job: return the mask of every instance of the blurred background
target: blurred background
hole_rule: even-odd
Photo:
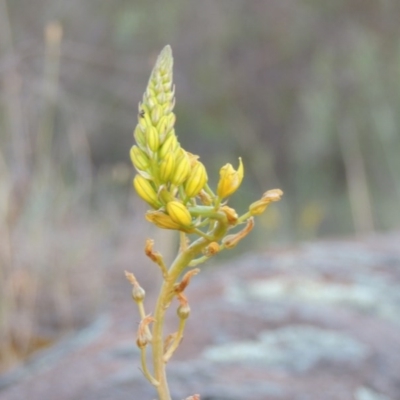
[[[167,2],[143,0],[66,0],[0,0],[0,373],[38,349],[48,346],[61,336],[88,323],[104,305],[114,281],[123,280],[122,271],[140,260],[145,237],[156,235],[161,250],[167,252],[175,240],[165,233],[153,232],[143,218],[144,206],[135,196],[130,182],[134,174],[129,159],[133,128],[137,122],[137,108],[158,52],[168,43],[173,47],[175,66],[177,133],[184,149],[200,155],[215,185],[220,167],[229,161],[235,166],[242,155],[246,171],[244,183],[231,203],[240,210],[267,190],[278,187],[286,193],[283,200],[259,219],[256,233],[236,253],[294,241],[396,230],[400,225],[400,110],[400,2],[393,0],[340,0],[325,2],[310,0],[202,0],[171,0]]]

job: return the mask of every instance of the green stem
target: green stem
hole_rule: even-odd
[[[171,400],[169,389],[166,376],[164,356],[164,349],[163,330],[165,318],[165,314],[169,304],[174,285],[182,272],[189,264],[211,241],[204,238],[199,238],[186,249],[179,253],[169,269],[168,276],[164,281],[161,288],[155,308],[153,328],[153,337],[152,344],[154,372],[155,378],[159,383],[157,389],[159,400]],[[218,223],[213,233],[213,240],[219,241],[227,231],[227,224]]]
[[[141,359],[142,371],[144,375],[149,381],[153,386],[157,387],[159,384],[159,383],[151,374],[148,370],[146,360],[146,346],[145,346],[141,348],[140,347],[141,355]]]
[[[177,331],[176,336],[171,345],[165,353],[164,356],[164,362],[167,363],[175,351],[178,347],[183,337],[183,333],[186,321],[186,319],[180,319],[179,324],[178,333]]]

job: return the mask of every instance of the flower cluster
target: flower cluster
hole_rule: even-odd
[[[182,148],[175,133],[174,125],[176,117],[173,111],[175,101],[174,94],[175,90],[172,79],[172,71],[173,61],[171,48],[167,45],[160,54],[152,73],[142,101],[139,105],[138,123],[134,131],[135,144],[130,151],[130,156],[137,173],[133,181],[137,194],[153,209],[146,213],[146,219],[161,228],[181,231],[187,233],[197,233],[204,237],[207,233],[199,229],[208,226],[212,227],[216,221],[225,218],[226,225],[230,227],[246,221],[254,215],[261,214],[270,202],[279,200],[283,193],[278,189],[267,192],[262,199],[251,205],[247,213],[240,218],[235,211],[222,202],[234,193],[241,184],[244,173],[243,163],[240,157],[237,171],[230,163],[222,167],[216,193],[208,186],[208,178],[206,168],[199,160],[199,156],[190,153]]]

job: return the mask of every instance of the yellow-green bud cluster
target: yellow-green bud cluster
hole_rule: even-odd
[[[226,205],[227,200],[239,187],[243,179],[244,170],[241,158],[236,171],[231,164],[224,165],[220,170],[220,177],[215,194],[207,185],[208,178],[205,166],[199,161],[199,157],[184,150],[178,141],[174,127],[176,118],[173,109],[175,104],[173,80],[173,61],[171,48],[167,45],[159,55],[151,75],[142,101],[139,105],[138,123],[134,131],[135,144],[130,151],[130,156],[137,173],[133,180],[133,184],[138,194],[153,210],[147,212],[146,219],[160,228],[178,230],[189,233],[200,232],[199,229],[208,225],[210,229],[214,229],[216,221],[225,221],[226,228],[230,229],[253,215],[260,215],[270,202],[279,200],[281,192],[270,192],[260,200],[252,204],[245,216],[239,217],[235,210]],[[224,242],[224,248],[229,247],[232,242]],[[204,236],[210,237],[205,231]]]
[[[149,82],[142,101],[139,106],[138,123],[134,132],[136,143],[131,149],[130,154],[131,160],[138,173],[134,178],[133,183],[138,195],[154,209],[160,212],[147,214],[147,218],[158,226],[169,229],[187,230],[192,224],[192,217],[187,208],[186,203],[197,196],[206,184],[208,179],[204,165],[198,161],[198,157],[192,155],[181,148],[174,131],[175,117],[173,110],[175,102],[172,78],[172,71],[173,61],[170,47],[166,46],[160,54],[150,77]]]

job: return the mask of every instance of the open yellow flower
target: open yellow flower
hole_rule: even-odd
[[[228,163],[220,169],[220,179],[218,184],[217,193],[219,198],[222,199],[228,197],[232,194],[237,190],[241,183],[243,178],[244,172],[243,166],[241,158],[239,158],[239,166],[237,170],[234,169],[232,165]]]

